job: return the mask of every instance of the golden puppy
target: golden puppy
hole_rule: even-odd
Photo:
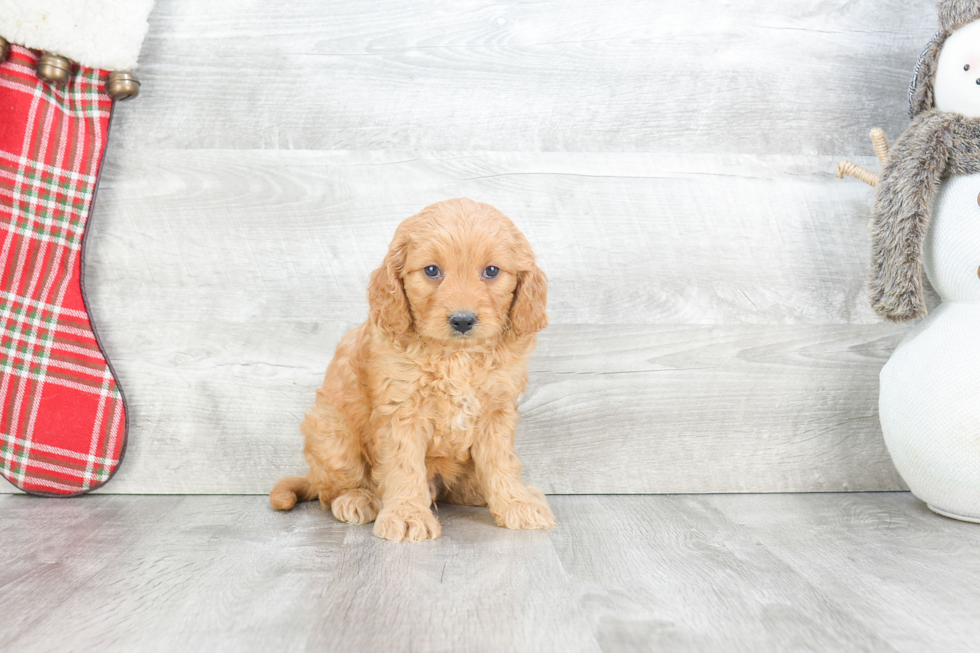
[[[420,541],[439,537],[442,530],[430,507],[438,497],[456,504],[488,506],[498,525],[516,529],[550,528],[556,523],[542,492],[520,480],[521,465],[514,448],[518,396],[526,386],[526,360],[536,344],[536,333],[546,326],[547,277],[536,265],[529,242],[508,218],[493,207],[463,198],[433,204],[400,224],[381,267],[372,273],[369,286],[369,320],[343,337],[301,430],[305,437],[305,456],[310,468],[308,477],[283,477],[269,495],[273,508],[289,511],[297,501],[317,499],[341,521],[358,524],[375,521],[374,535],[394,541]]]

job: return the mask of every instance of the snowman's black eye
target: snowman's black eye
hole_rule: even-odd
[[[979,77],[976,81],[977,85],[980,85],[980,79]]]
[[[483,273],[485,277],[490,279],[494,278],[498,275],[500,270],[495,266],[489,266],[485,268],[484,273]]]
[[[963,69],[965,70],[963,71],[969,71],[970,69],[970,65],[968,64],[966,64]]]
[[[429,265],[423,269],[424,274],[431,279],[435,279],[440,277],[441,273],[440,269],[434,265]]]

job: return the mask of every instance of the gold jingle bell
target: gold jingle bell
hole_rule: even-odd
[[[133,72],[116,71],[109,73],[106,85],[106,92],[113,100],[120,101],[137,97],[140,89],[140,82],[137,76]]]
[[[58,86],[66,84],[69,80],[71,76],[71,63],[67,58],[57,55],[45,52],[40,57],[37,64],[37,71],[39,78]]]
[[[0,37],[0,64],[4,63],[7,59],[9,55],[10,49],[9,44],[4,38]]]

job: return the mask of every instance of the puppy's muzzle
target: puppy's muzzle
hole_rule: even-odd
[[[471,312],[463,312],[461,311],[452,313],[449,317],[449,321],[450,325],[455,332],[460,334],[464,334],[470,331],[477,322],[477,318],[475,314]]]

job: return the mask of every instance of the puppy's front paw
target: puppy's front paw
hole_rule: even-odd
[[[332,501],[331,508],[334,517],[340,521],[352,524],[366,524],[375,520],[381,503],[374,493],[366,489],[355,489],[342,494]]]
[[[556,522],[553,514],[544,497],[534,492],[531,496],[507,503],[502,506],[496,506],[493,512],[497,525],[511,529],[521,530],[540,529],[548,529],[556,526]]]
[[[439,538],[441,534],[441,525],[428,507],[422,508],[409,505],[399,505],[391,507],[383,507],[375,522],[374,535],[381,538],[396,542],[406,541],[411,542],[419,542]]]

